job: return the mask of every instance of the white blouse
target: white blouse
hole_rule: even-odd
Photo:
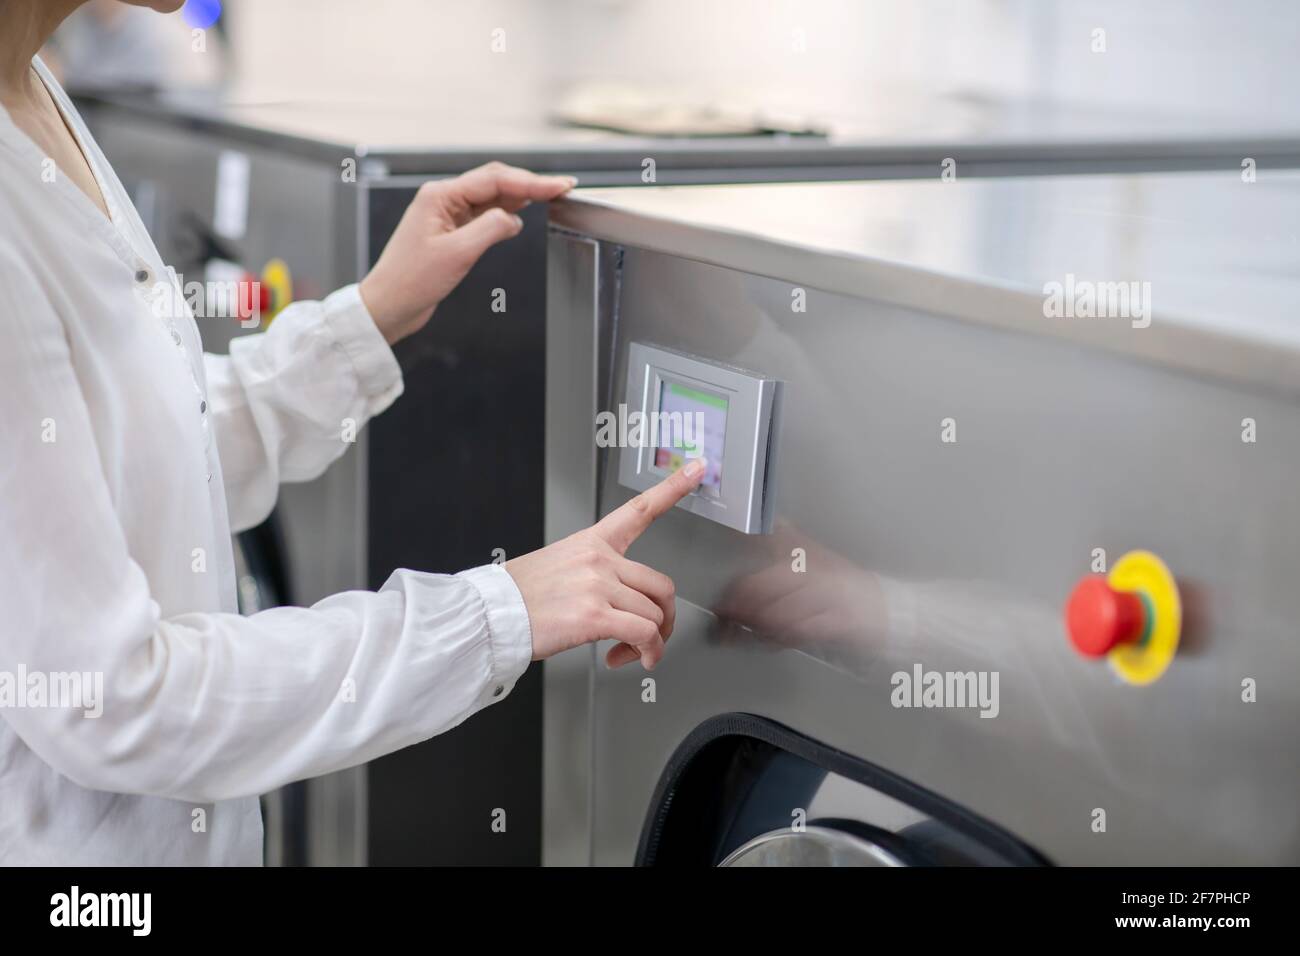
[[[490,565],[450,577],[398,569],[379,591],[337,594],[309,608],[276,608],[246,618],[237,614],[231,532],[258,524],[272,509],[280,481],[309,481],[345,451],[345,419],[360,425],[389,406],[403,391],[400,369],[353,285],[320,302],[298,302],[280,314],[268,332],[236,339],[228,357],[203,355],[198,328],[127,195],[63,91],[38,61],[37,69],[81,143],[113,217],[111,221],[61,172],[50,183],[45,156],[0,107],[0,654],[0,862],[10,864],[259,864],[263,845],[258,795],[289,782],[355,765],[445,731],[509,692],[531,658],[531,634],[523,600],[505,568]],[[160,294],[178,306],[161,319],[155,302]]]

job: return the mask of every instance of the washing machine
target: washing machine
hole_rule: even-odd
[[[605,667],[608,644],[548,661],[545,691],[544,859],[550,864],[722,866],[817,865],[1264,865],[1300,863],[1300,758],[1299,615],[1300,328],[1293,315],[1300,293],[1300,173],[1274,172],[1252,180],[1234,166],[1215,172],[580,191],[550,211],[547,337],[546,536],[553,541],[589,525],[698,454],[709,462],[701,487],[646,531],[627,554],[672,576],[677,589],[677,627],[656,670]]]

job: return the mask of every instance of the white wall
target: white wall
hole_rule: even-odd
[[[599,79],[637,82],[658,90],[835,115],[878,111],[888,101],[922,91],[1043,97],[1111,109],[1156,109],[1190,115],[1256,117],[1299,125],[1300,58],[1294,47],[1300,32],[1300,3],[1286,0],[948,0],[228,0],[238,72],[235,93],[244,98],[369,101],[381,94],[413,99],[436,96],[472,105],[488,98],[528,111],[539,109],[577,82]],[[491,30],[506,30],[507,53],[491,53]],[[1092,53],[1092,29],[1106,29],[1107,52]]]
[[[1029,67],[1025,82],[1049,98],[1123,109],[1139,106],[1194,115],[1273,118],[1300,125],[1300,51],[1300,4],[1292,0],[1141,0],[1007,0],[985,4],[1006,9],[1010,21],[1025,26]],[[1092,30],[1105,29],[1107,52],[1098,55],[1091,50]],[[965,65],[964,76],[973,77],[978,71],[977,61]]]
[[[363,103],[393,98],[418,102],[431,97],[472,107],[475,101],[490,96],[524,112],[536,106],[542,94],[537,80],[546,73],[550,34],[545,22],[546,4],[524,0],[227,0],[232,53],[238,64],[231,95],[244,101],[296,101],[318,103]],[[492,31],[498,27],[506,31],[506,53],[491,52]]]

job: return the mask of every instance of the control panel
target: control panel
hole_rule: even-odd
[[[626,405],[629,437],[620,454],[619,481],[624,487],[643,492],[694,458],[705,458],[706,472],[698,488],[677,506],[747,534],[769,533],[772,527],[773,469],[782,382],[753,372],[646,343],[632,343],[629,350]]]

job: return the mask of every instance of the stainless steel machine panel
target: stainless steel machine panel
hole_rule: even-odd
[[[1300,772],[1296,562],[1300,539],[1300,327],[1292,315],[1300,294],[1293,224],[1300,213],[1300,176],[1278,174],[1247,185],[1231,175],[1159,174],[986,181],[592,191],[552,210],[548,356],[570,356],[570,379],[548,381],[548,444],[568,461],[548,456],[547,537],[558,537],[629,499],[606,450],[591,443],[595,415],[626,393],[630,344],[647,341],[784,380],[775,533],[750,537],[677,508],[645,533],[629,555],[673,575],[679,618],[666,658],[651,676],[632,666],[609,673],[592,653],[547,672],[546,861],[631,864],[661,775],[681,742],[718,714],[757,714],[903,778],[1005,829],[1053,862],[1080,864],[1268,864],[1300,862]],[[1062,608],[1076,580],[1133,548],[1155,551],[1176,574],[1185,614],[1181,646],[1166,674],[1146,687],[1120,681],[1103,663],[1079,657],[1066,639]],[[899,688],[932,672],[980,675],[979,699],[936,707]],[[1091,318],[1054,301],[1106,283],[1137,283],[1124,313]]]

